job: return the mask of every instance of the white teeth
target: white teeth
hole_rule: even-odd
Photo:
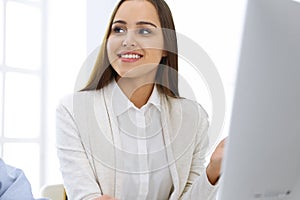
[[[137,59],[141,57],[140,55],[134,54],[123,54],[122,53],[121,58],[131,59],[134,58],[132,59]]]

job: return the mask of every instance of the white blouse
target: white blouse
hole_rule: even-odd
[[[120,141],[120,152],[118,155],[121,157],[116,159],[122,167],[121,177],[122,175],[121,192],[122,200],[131,199],[137,199],[141,200],[146,199],[168,199],[172,188],[172,180],[168,164],[164,140],[162,131],[161,118],[161,110],[159,94],[155,86],[147,103],[140,108],[137,108],[125,95],[119,87],[117,83],[115,81],[107,87],[112,92],[112,106],[114,114],[117,120],[118,128],[118,132],[114,134],[115,139]]]

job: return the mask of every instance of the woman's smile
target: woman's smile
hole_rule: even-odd
[[[140,60],[143,56],[143,55],[137,52],[133,51],[129,51],[125,52],[122,52],[118,54],[119,59],[123,62],[130,63],[136,62]]]

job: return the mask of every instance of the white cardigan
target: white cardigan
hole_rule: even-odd
[[[115,163],[115,157],[117,150],[114,139],[112,135],[112,131],[117,128],[113,114],[111,104],[111,91],[107,91],[107,87],[97,91],[78,92],[65,98],[57,108],[57,150],[65,186],[67,193],[69,199],[74,200],[84,199],[85,200],[93,199],[102,194],[106,194],[121,199],[121,176]],[[216,193],[218,186],[212,186],[207,179],[205,171],[205,167],[208,139],[207,133],[208,125],[207,115],[200,105],[193,101],[185,99],[177,99],[161,95],[163,134],[166,145],[168,161],[173,183],[173,189],[169,199],[171,200],[184,199],[190,199],[205,200],[216,199]]]

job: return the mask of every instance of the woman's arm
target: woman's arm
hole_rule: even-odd
[[[57,109],[56,114],[57,144],[57,151],[65,187],[67,192],[68,198],[73,200],[86,199],[94,199],[101,196],[101,191],[95,177],[91,164],[88,159],[87,154],[80,137],[72,112],[71,108],[69,108],[65,105],[61,104]]]
[[[213,153],[211,157],[210,162],[206,170],[206,173],[208,177],[208,179],[212,185],[215,185],[218,181],[220,177],[221,170],[221,166],[224,154],[224,148],[226,140],[227,139],[223,139],[218,145]]]

